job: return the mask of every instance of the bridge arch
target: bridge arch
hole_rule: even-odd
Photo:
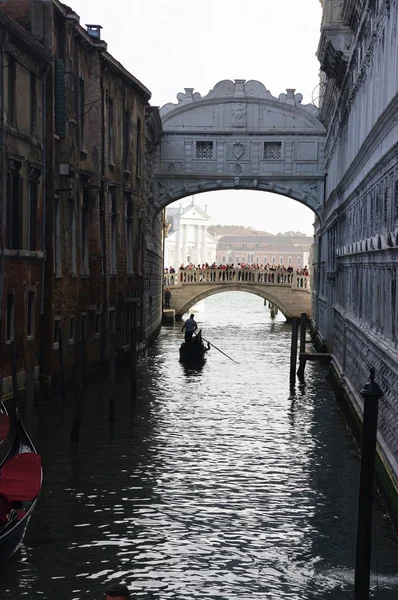
[[[294,317],[297,316],[293,311],[278,295],[273,293],[271,289],[262,289],[261,286],[253,286],[249,287],[243,283],[241,284],[237,283],[235,284],[229,284],[227,289],[225,285],[213,286],[204,291],[196,292],[187,300],[182,305],[175,309],[175,320],[180,321],[185,313],[188,312],[191,307],[208,297],[221,293],[227,293],[233,291],[238,291],[256,295],[274,304],[285,317],[288,322]]]
[[[325,153],[325,128],[319,119],[319,110],[312,104],[302,105],[302,96],[291,89],[275,98],[260,81],[226,80],[220,82],[203,98],[191,88],[185,88],[185,92],[177,95],[178,104],[169,103],[161,108],[163,133],[155,154],[154,175],[154,208],[157,213],[171,203],[188,196],[205,192],[231,189],[265,191],[283,195],[304,204],[314,211],[321,223],[324,198]]]

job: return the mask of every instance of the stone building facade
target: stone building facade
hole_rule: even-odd
[[[37,380],[39,376],[39,343],[42,324],[45,244],[44,233],[45,226],[46,142],[44,127],[46,78],[52,63],[52,56],[32,36],[0,10],[0,112],[3,117],[0,121],[0,312],[1,317],[0,338],[0,361],[2,392],[7,395],[12,388],[11,365],[11,342],[15,341],[19,348],[17,369],[20,374],[18,384],[23,386],[25,366],[31,367]]]
[[[111,346],[121,358],[130,351],[133,332],[138,345],[145,346],[158,329],[161,321],[162,215],[154,216],[150,201],[152,191],[149,183],[153,149],[162,130],[157,109],[149,107],[150,91],[107,51],[107,45],[101,38],[101,26],[82,27],[78,16],[72,9],[56,0],[2,0],[1,8],[35,36],[39,46],[51,60],[46,79],[45,111],[47,144],[44,154],[47,176],[45,187],[45,242],[46,256],[43,279],[43,320],[40,332],[40,375],[49,388],[60,373],[60,352],[62,348],[67,378],[74,373],[78,346],[84,348],[84,364],[89,369],[100,364],[105,369]]]
[[[397,323],[398,227],[398,4],[396,0],[322,0],[323,18],[318,54],[322,69],[321,88],[321,118],[327,126],[325,200],[322,223],[318,220],[315,233],[315,261],[313,318],[318,338],[333,351],[333,366],[346,394],[351,398],[353,406],[361,414],[362,400],[359,392],[369,377],[369,366],[376,368],[376,379],[385,394],[380,403],[379,436],[380,456],[398,492],[398,439],[396,435],[398,424],[398,327]]]
[[[229,235],[221,237],[218,241],[216,263],[233,264],[244,263],[264,265],[269,264],[273,266],[282,265],[295,269],[301,269],[309,264],[309,254],[310,248],[313,242],[313,238],[307,237],[293,238],[269,234],[267,235]]]

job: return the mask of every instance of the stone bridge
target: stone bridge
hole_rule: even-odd
[[[311,312],[311,300],[310,277],[296,274],[269,270],[230,269],[226,270],[216,269],[207,269],[203,270],[181,270],[174,274],[165,274],[164,279],[164,288],[169,287],[172,295],[170,308],[175,310],[175,319],[179,321],[188,310],[201,300],[212,295],[228,291],[239,291],[248,292],[259,296],[267,300],[282,312],[288,321],[295,317],[300,317],[304,311],[310,318]]]
[[[324,197],[325,154],[325,128],[319,119],[319,110],[312,104],[302,105],[303,96],[290,89],[275,98],[260,81],[247,81],[239,79],[234,81],[222,80],[204,97],[190,88],[177,95],[178,104],[170,103],[161,108],[163,134],[154,160],[154,212],[159,212],[172,202],[191,195],[209,191],[240,189],[271,192],[292,198],[312,209],[321,222]]]

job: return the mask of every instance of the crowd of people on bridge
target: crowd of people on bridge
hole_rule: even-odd
[[[309,276],[309,271],[307,266],[301,269],[294,269],[291,265],[287,266],[279,264],[239,263],[237,265],[213,262],[212,264],[207,263],[195,265],[192,262],[187,265],[181,264],[177,274],[174,267],[165,268],[164,272],[166,285],[173,285],[179,283],[225,282],[230,281],[249,282],[277,284],[292,284],[296,275],[298,277],[297,284],[298,287],[307,287],[307,279]]]
[[[280,273],[295,273],[296,275],[309,276],[309,271],[307,265],[303,268],[294,270],[294,269],[290,264],[287,268],[284,264],[275,264],[265,263],[267,264],[251,263],[251,264],[242,262],[235,264],[228,264],[224,263],[218,264],[214,262],[210,264],[206,263],[196,265],[192,263],[185,265],[182,263],[179,268],[179,271],[202,271],[211,269],[212,270],[226,271],[230,270],[234,271],[244,269],[242,270],[259,271],[268,271]],[[175,267],[171,266],[164,269],[164,275],[172,275],[176,273]]]

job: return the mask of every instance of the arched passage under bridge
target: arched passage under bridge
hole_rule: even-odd
[[[161,110],[163,133],[155,155],[153,196],[155,212],[159,212],[172,202],[194,194],[210,191],[234,189],[265,191],[283,195],[298,201],[313,210],[321,223],[324,196],[325,148],[325,129],[319,118],[319,110],[313,104],[302,105],[302,96],[291,89],[275,98],[259,81],[225,80],[220,82],[203,98],[191,88],[185,88],[185,92],[177,95],[178,104],[167,103]]]
[[[171,301],[170,308],[175,310],[175,320],[180,320],[185,313],[194,305],[206,298],[213,295],[230,291],[242,291],[257,295],[266,300],[278,308],[288,321],[295,317],[299,317],[303,312],[310,316],[311,312],[311,294],[309,277],[299,276],[292,273],[281,273],[265,271],[236,270],[232,271],[205,270],[207,271],[181,271],[174,276],[165,275],[165,285],[171,288]],[[225,278],[220,281],[220,276]]]

